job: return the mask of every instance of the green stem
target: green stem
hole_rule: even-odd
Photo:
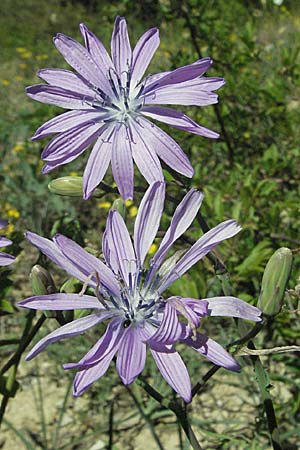
[[[139,402],[134,394],[131,389],[126,386],[125,387],[136,406],[140,414],[146,423],[149,429],[151,434],[157,445],[157,446],[160,450],[164,450],[164,448],[162,444],[159,439],[158,435],[156,433],[155,428],[151,420],[148,416],[144,411]]]
[[[258,385],[260,390],[263,402],[267,420],[272,446],[274,450],[283,450],[280,440],[280,434],[279,429],[277,423],[275,412],[273,404],[272,399],[269,392],[269,382],[268,377],[264,368],[258,356],[251,356],[252,362],[256,376]],[[248,344],[249,348],[256,349],[254,344],[251,340]]]
[[[26,348],[32,340],[46,318],[44,315],[41,316],[33,328],[31,330],[32,323],[35,316],[35,311],[29,311],[29,313],[27,314],[25,327],[17,350],[11,358],[3,367],[0,371],[0,376],[12,368],[11,372],[8,378],[7,387],[7,393],[3,396],[0,408],[0,428],[2,423],[5,412],[9,399],[12,395],[13,390],[18,366],[20,362],[22,354]]]

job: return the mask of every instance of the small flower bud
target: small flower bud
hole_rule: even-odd
[[[33,293],[36,295],[43,295],[50,294],[56,292],[56,289],[54,281],[51,275],[42,267],[38,265],[35,265],[32,269],[30,275],[30,279]]]
[[[123,218],[124,220],[126,217],[126,207],[124,201],[123,202],[122,198],[118,198],[113,202],[111,210],[117,210]]]
[[[281,309],[283,301],[285,289],[290,275],[292,263],[292,253],[290,249],[283,247],[279,249],[272,255],[267,264],[263,276],[261,290],[257,306],[261,309],[264,314],[269,316],[273,316],[279,313]]]
[[[48,185],[48,189],[53,193],[64,196],[71,196],[78,197],[76,196],[82,197],[83,193],[82,181],[82,177],[76,176],[67,176],[52,180]]]

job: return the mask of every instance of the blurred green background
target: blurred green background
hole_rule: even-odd
[[[81,41],[78,25],[83,22],[109,47],[115,15],[125,15],[132,45],[149,27],[156,26],[160,29],[161,44],[149,68],[149,73],[168,70],[190,63],[202,56],[210,56],[215,61],[207,76],[223,76],[227,83],[219,92],[219,105],[202,108],[192,107],[180,108],[198,122],[221,133],[221,139],[214,141],[162,126],[181,146],[189,156],[195,169],[193,180],[182,180],[187,188],[193,186],[206,192],[201,212],[211,228],[227,218],[234,218],[244,227],[239,236],[222,244],[218,250],[229,271],[233,294],[256,305],[265,263],[276,249],[283,246],[291,248],[294,254],[293,272],[289,285],[290,293],[280,314],[261,338],[260,346],[293,345],[299,338],[298,288],[300,235],[299,199],[300,149],[299,105],[300,87],[300,1],[258,0],[154,0],[134,1],[2,0],[0,22],[1,59],[0,84],[0,215],[11,221],[4,233],[15,241],[11,251],[19,258],[11,270],[1,269],[0,298],[9,303],[0,319],[0,336],[17,336],[22,328],[25,312],[15,312],[13,302],[31,294],[28,274],[39,255],[23,241],[23,230],[29,229],[48,237],[59,231],[94,250],[98,251],[108,209],[115,197],[109,194],[85,202],[80,199],[59,197],[49,192],[47,186],[51,179],[66,175],[81,175],[87,160],[87,152],[76,160],[46,176],[42,176],[40,154],[47,141],[31,142],[30,137],[41,124],[64,110],[35,102],[25,96],[25,87],[39,82],[35,74],[40,67],[69,68],[52,43],[52,37],[59,31]],[[49,438],[58,422],[55,413],[43,419],[42,409],[48,409],[47,385],[50,393],[58,387],[58,406],[69,419],[56,442],[56,448],[91,449],[96,437],[106,442],[109,412],[112,404],[118,405],[116,449],[139,449],[139,431],[147,432],[135,414],[131,414],[132,400],[120,384],[114,371],[95,384],[83,401],[66,398],[67,407],[63,402],[65,386],[71,376],[60,369],[58,364],[78,359],[88,346],[85,338],[77,338],[77,346],[66,342],[49,349],[48,356],[40,357],[40,365],[24,366],[21,373],[23,390],[18,391],[7,416],[10,424],[1,445],[8,450],[18,443],[26,448],[51,448]],[[193,402],[191,413],[201,441],[207,449],[269,449],[269,443],[261,403],[250,366],[239,377],[228,375],[223,371],[210,383],[211,391]],[[265,366],[270,368],[271,385],[275,384],[276,407],[286,448],[297,449],[299,438],[299,361],[294,353],[264,358]],[[223,280],[206,258],[172,287],[171,293],[201,298],[220,294]],[[14,420],[13,403],[24,397],[24,384],[30,393],[35,392],[36,416],[32,430],[26,418]],[[141,394],[137,394],[165,440],[175,426],[170,417],[165,417]],[[210,320],[204,325],[224,346],[236,336],[235,323]],[[187,351],[186,360],[194,382],[211,366]],[[164,171],[169,182],[168,193],[180,200],[184,194],[171,174]],[[158,387],[168,392],[149,359],[146,372]],[[137,193],[134,202],[127,204],[128,222],[132,224],[141,196]],[[168,203],[160,230],[165,230],[176,205]],[[57,280],[62,283],[66,276],[40,257],[39,262],[52,269]],[[201,234],[196,222],[187,235],[196,239]],[[135,172],[136,185],[145,187],[145,181]],[[109,172],[104,181],[111,185],[113,181]],[[165,449],[180,448],[175,441]],[[6,347],[2,357],[6,356],[13,347]],[[27,444],[16,434],[21,430]]]

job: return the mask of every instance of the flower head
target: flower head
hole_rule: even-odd
[[[188,250],[165,259],[172,245],[192,223],[202,202],[203,194],[193,189],[189,191],[177,208],[170,225],[147,269],[145,260],[158,229],[164,205],[164,182],[156,182],[149,187],[140,205],[135,222],[133,243],[122,217],[117,210],[110,211],[102,241],[103,261],[88,253],[73,241],[61,235],[55,235],[53,242],[32,233],[27,233],[27,239],[58,265],[95,290],[95,296],[80,294],[54,294],[31,297],[18,303],[22,307],[45,310],[93,309],[94,313],[69,323],[54,331],[37,343],[27,356],[27,360],[32,359],[50,343],[78,334],[109,319],[105,333],[88,353],[78,362],[63,365],[65,369],[77,368],[73,393],[77,396],[82,394],[90,385],[104,374],[116,353],[116,367],[123,384],[130,384],[144,369],[147,345],[164,379],[187,402],[191,401],[191,383],[186,367],[175,347],[176,342],[183,342],[216,364],[231,370],[239,370],[239,366],[232,356],[216,342],[197,330],[204,316],[228,316],[260,321],[260,310],[235,297],[219,297],[202,299],[184,298],[177,296],[166,298],[162,295],[170,285],[222,241],[237,234],[241,230],[234,220],[227,220],[204,234]]]
[[[217,138],[218,134],[196,123],[183,113],[171,108],[157,105],[175,104],[204,106],[217,103],[218,96],[213,92],[224,84],[223,78],[206,78],[202,76],[212,64],[211,58],[204,58],[169,72],[165,72],[142,78],[159,44],[159,31],[154,27],[142,35],[132,51],[130,43],[125,19],[117,16],[112,36],[110,56],[101,42],[85,25],[81,24],[80,29],[85,42],[85,47],[73,39],[62,34],[57,34],[54,39],[54,43],[67,62],[76,72],[60,69],[43,69],[38,72],[38,76],[48,83],[27,87],[27,94],[35,100],[72,110],[46,122],[36,132],[32,139],[38,139],[57,133],[42,152],[42,159],[46,162],[42,173],[47,173],[59,166],[75,159],[95,141],[84,172],[84,198],[87,199],[103,178],[111,160],[114,179],[122,196],[126,199],[133,198],[133,160],[149,184],[164,178],[159,158],[176,171],[188,177],[193,177],[193,169],[186,155],[175,141],[147,118],[154,119],[186,131],[211,138]]]
[[[15,258],[7,253],[1,252],[0,255],[0,266],[5,266],[9,265],[14,262]],[[0,235],[0,248],[8,246],[12,244],[12,241],[4,237],[1,237]],[[8,223],[9,222],[5,220],[0,218],[0,229],[6,227]]]

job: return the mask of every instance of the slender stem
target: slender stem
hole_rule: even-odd
[[[131,389],[126,386],[125,387],[135,404],[140,414],[146,423],[149,429],[151,434],[157,445],[160,450],[164,450],[164,448],[161,442],[160,441],[158,436],[155,430],[155,428],[152,422],[148,416],[144,411],[139,402],[134,394]]]
[[[109,428],[108,432],[109,436],[109,440],[107,450],[112,450],[113,448],[113,438],[114,420],[114,401],[112,400],[110,404],[109,424]]]
[[[30,332],[29,331],[33,318],[35,314],[35,311],[30,311],[27,317],[27,322],[21,339],[20,340],[20,344],[16,352],[8,362],[4,365],[0,371],[0,376],[4,374],[14,364],[18,363],[24,351],[30,343],[37,333],[46,319],[46,316],[42,315],[38,320]]]
[[[192,14],[184,8],[182,2],[179,2],[179,9],[182,16],[185,20],[187,26],[190,32],[192,42],[196,52],[199,58],[202,58],[201,50],[198,44],[198,37],[197,30],[194,24],[191,22],[190,17],[192,17]],[[219,104],[214,104],[213,107],[218,121],[221,128],[222,135],[226,144],[228,152],[228,161],[232,167],[234,160],[234,153],[232,144],[226,130],[224,122],[220,112]],[[189,4],[188,7],[189,9]]]
[[[283,450],[280,440],[280,434],[279,429],[277,423],[275,412],[273,404],[272,399],[269,392],[269,384],[268,377],[266,373],[260,360],[259,356],[251,356],[252,363],[256,374],[257,381],[261,394],[263,402],[267,420],[272,446],[274,450]],[[248,344],[249,348],[255,350],[255,345],[251,340]]]
[[[188,418],[186,405],[182,406],[177,402],[172,409],[175,414],[191,445],[194,450],[202,450],[202,449],[190,424]]]

